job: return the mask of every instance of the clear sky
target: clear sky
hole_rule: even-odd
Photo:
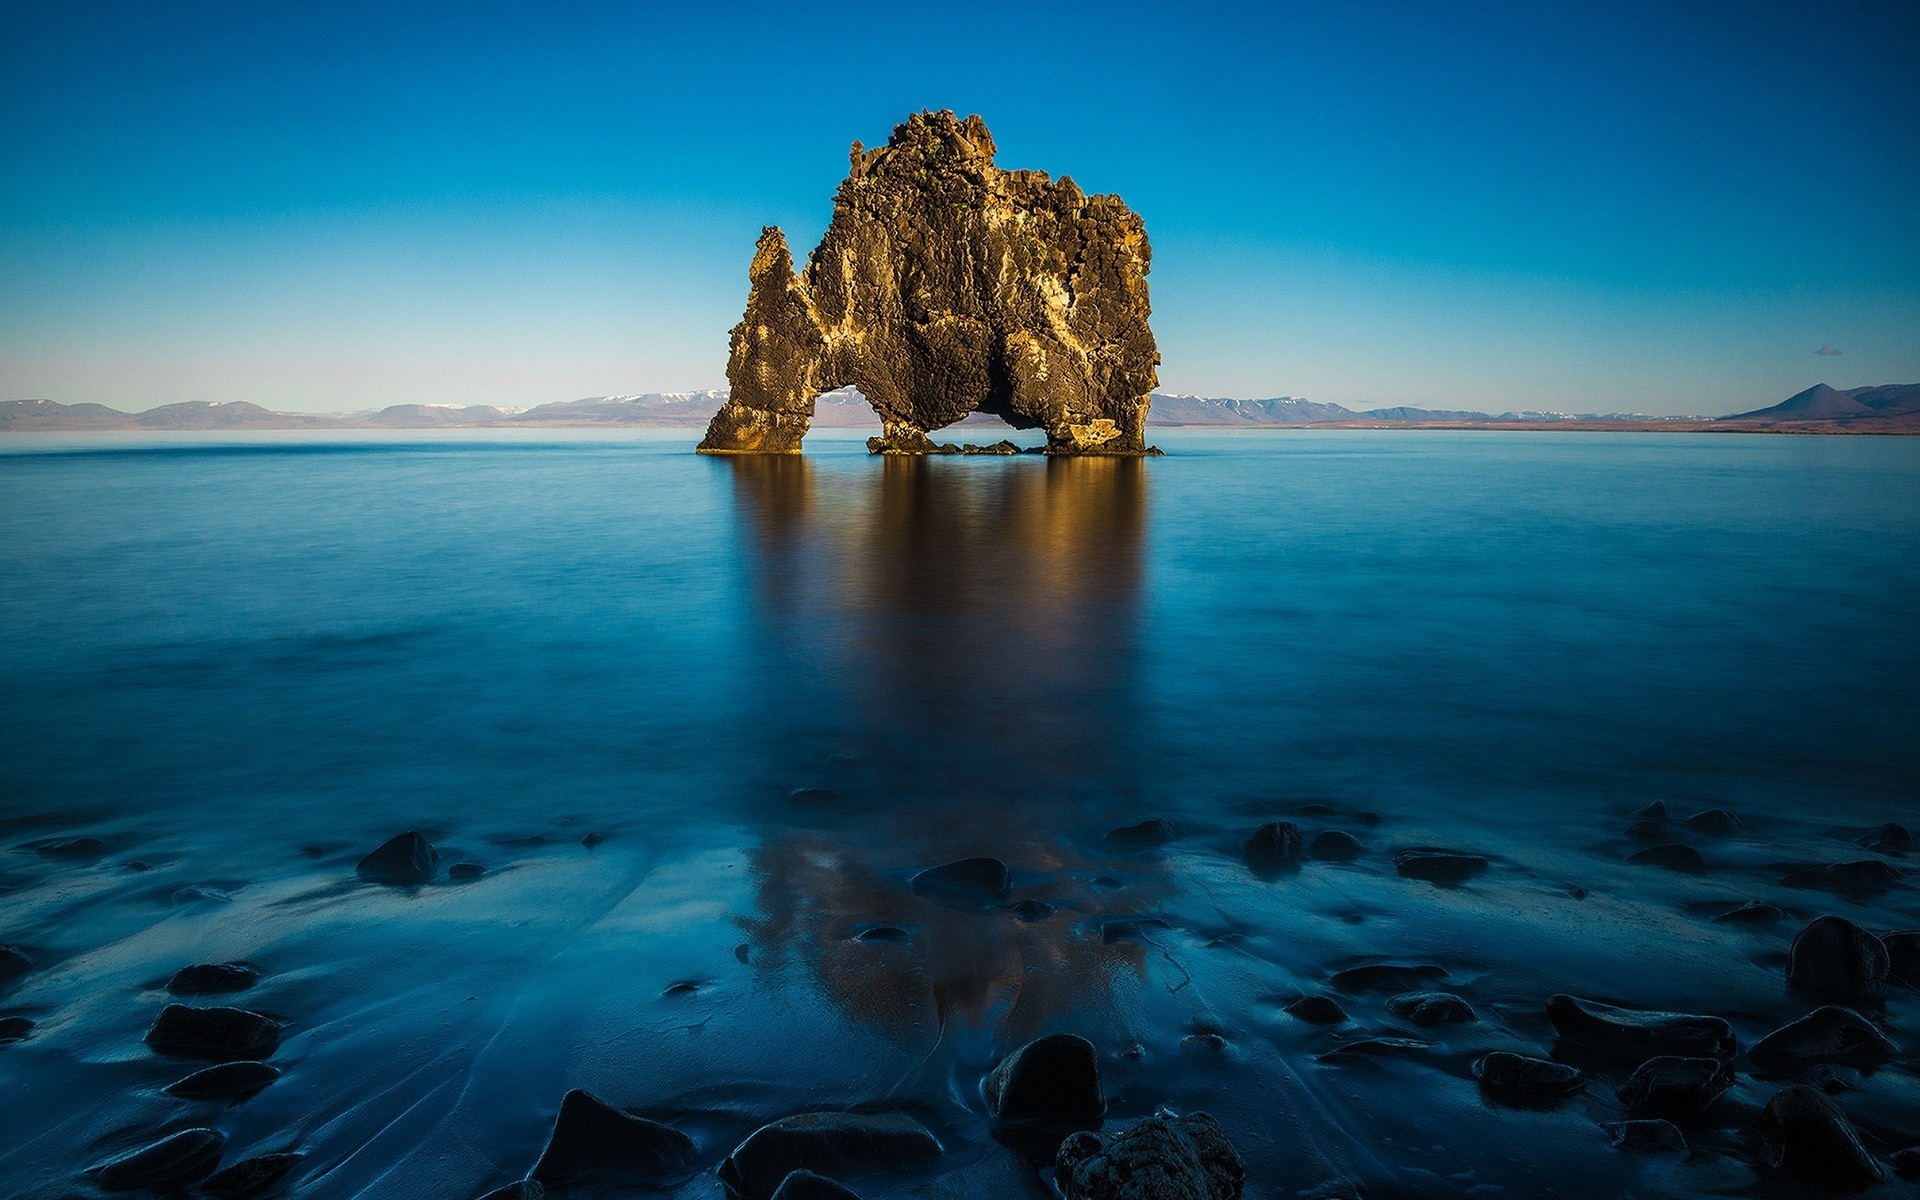
[[[1006,167],[1038,167],[1123,196],[1147,220],[1163,390],[1222,396],[1294,395],[1347,404],[1719,413],[1767,404],[1809,385],[1920,382],[1920,4],[1619,3],[1208,5],[830,5],[89,3],[0,0],[0,393],[139,409],[183,399],[245,399],[287,410],[337,410],[413,401],[527,404],[592,395],[719,386],[759,226],[781,223],[801,254],[823,231],[852,139],[876,145],[911,110],[946,107],[986,118]]]

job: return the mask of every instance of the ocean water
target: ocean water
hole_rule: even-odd
[[[670,1194],[717,1197],[712,1165],[758,1124],[799,1111],[874,1105],[914,1114],[947,1146],[938,1171],[859,1180],[863,1197],[915,1194],[935,1174],[1004,1167],[978,1087],[1000,1054],[1043,1032],[1083,1033],[1099,1047],[1113,1129],[1160,1107],[1216,1114],[1248,1164],[1251,1197],[1356,1180],[1378,1195],[1730,1195],[1764,1188],[1742,1131],[1777,1084],[1743,1073],[1685,1158],[1612,1150],[1613,1076],[1551,1111],[1506,1110],[1479,1095],[1469,1064],[1485,1050],[1551,1051],[1542,1001],[1554,991],[1729,1018],[1745,1043],[1812,1006],[1782,986],[1786,943],[1808,916],[1839,911],[1876,930],[1920,925],[1920,876],[1868,898],[1782,888],[1794,866],[1871,857],[1853,839],[1920,809],[1920,439],[1547,433],[1162,431],[1160,460],[871,459],[855,435],[821,430],[801,458],[700,458],[686,433],[524,434],[0,440],[0,936],[35,963],[0,1003],[34,1027],[0,1053],[0,1193],[85,1195],[84,1169],[174,1129],[211,1124],[230,1136],[227,1158],[296,1149],[295,1196],[475,1196],[529,1169],[570,1086],[680,1125],[701,1145],[701,1169]],[[193,1068],[141,1044],[178,966],[230,960],[258,965],[262,983],[231,999],[285,1022],[280,1081],[237,1106],[175,1100],[161,1090]],[[1897,987],[1879,1014],[1907,1057],[1849,1078],[1843,1104],[1879,1154],[1920,1140],[1920,1000]],[[1479,1022],[1412,1031],[1371,995],[1328,992],[1334,970],[1376,960],[1442,965]],[[1713,868],[1694,876],[1626,863],[1631,814],[1652,800],[1737,814],[1731,837],[1674,828]],[[969,854],[1002,858],[1044,919],[913,895],[912,873]],[[1241,840],[1270,818],[1357,835],[1362,857],[1261,876],[1242,860]],[[357,881],[357,858],[406,829],[486,874],[407,890]],[[1459,888],[1398,877],[1392,852],[1421,844],[1477,851],[1493,865]],[[1711,915],[1751,898],[1785,905],[1794,918],[1772,928],[1713,924]],[[1331,1030],[1295,1021],[1286,1002],[1334,993],[1353,1019]],[[1175,824],[1170,844],[1127,850],[1104,835],[1152,816]],[[1319,1056],[1367,1034],[1426,1043],[1377,1060]],[[104,853],[49,857],[48,844],[85,836]]]

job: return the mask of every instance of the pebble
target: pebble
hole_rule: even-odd
[[[243,963],[226,963],[222,964],[197,964],[181,968],[167,981],[166,990],[174,995],[199,995],[237,992],[251,988],[260,979],[259,971]]]
[[[1628,1009],[1558,993],[1546,1002],[1546,1013],[1560,1036],[1569,1042],[1608,1055],[1641,1061],[1659,1055],[1730,1058],[1736,1048],[1732,1026],[1717,1017]]]
[[[988,1111],[1001,1121],[1061,1120],[1096,1121],[1106,1109],[1095,1048],[1084,1038],[1065,1033],[1043,1036],[1010,1053],[987,1076],[983,1089]]]
[[[1671,1122],[1663,1119],[1637,1119],[1621,1122],[1609,1123],[1602,1126],[1615,1149],[1643,1152],[1666,1150],[1688,1151],[1689,1147],[1680,1129]]]
[[[461,862],[453,865],[448,869],[448,875],[450,879],[459,882],[469,882],[481,878],[485,872],[485,866],[472,862]]]
[[[438,853],[427,839],[415,830],[394,836],[358,861],[356,871],[359,876],[377,882],[398,885],[416,885],[431,882],[437,873],[439,858]]]
[[[739,1144],[720,1165],[719,1178],[741,1200],[769,1200],[788,1175],[802,1167],[830,1176],[860,1172],[925,1168],[940,1159],[944,1149],[929,1131],[905,1115],[817,1112],[788,1117],[761,1127]]]
[[[1161,1112],[1115,1134],[1079,1132],[1060,1143],[1055,1161],[1056,1175],[1065,1200],[1239,1200],[1244,1187],[1245,1167],[1216,1120],[1204,1111],[1176,1117]]]
[[[93,1171],[94,1181],[105,1191],[123,1191],[145,1189],[164,1192],[205,1177],[216,1168],[227,1140],[224,1134],[209,1128],[190,1128],[105,1163]]]
[[[664,1183],[686,1173],[692,1165],[697,1149],[691,1137],[669,1126],[616,1109],[586,1091],[573,1089],[564,1096],[552,1135],[529,1177],[545,1185],[601,1177],[621,1184]]]
[[[1886,995],[1891,959],[1885,945],[1875,935],[1845,918],[1829,915],[1814,919],[1795,936],[1790,949],[1786,975],[1791,983],[1819,993],[1850,1000],[1877,999]]]
[[[1270,871],[1298,860],[1301,852],[1302,840],[1299,828],[1292,821],[1270,821],[1258,827],[1243,843],[1243,855],[1250,867],[1257,872]]]
[[[193,1073],[166,1088],[166,1093],[180,1098],[204,1100],[237,1100],[253,1095],[278,1079],[281,1073],[279,1069],[263,1062],[242,1060],[212,1066]]]
[[[1533,1103],[1552,1102],[1572,1094],[1584,1086],[1584,1074],[1576,1067],[1506,1051],[1494,1051],[1475,1061],[1472,1069],[1481,1089],[1492,1097],[1511,1103]]]
[[[1774,1094],[1755,1124],[1767,1162],[1784,1175],[1824,1187],[1857,1189],[1883,1181],[1885,1172],[1863,1146],[1851,1122],[1832,1100],[1806,1085],[1791,1085]]]
[[[243,1009],[224,1007],[196,1008],[180,1004],[168,1004],[149,1028],[144,1040],[149,1047],[162,1054],[222,1061],[254,1060],[269,1056],[278,1046],[282,1026],[271,1018]]]

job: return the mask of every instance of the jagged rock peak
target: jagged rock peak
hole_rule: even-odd
[[[699,449],[716,453],[796,452],[809,426],[818,394],[851,385],[859,388],[880,416],[885,433],[868,444],[875,453],[928,453],[936,448],[927,435],[977,410],[999,416],[1017,428],[1044,428],[1048,452],[1060,454],[1150,454],[1142,434],[1159,357],[1148,323],[1150,252],[1143,221],[1116,196],[1088,196],[1072,179],[1029,170],[1004,171],[994,163],[995,143],[981,118],[944,112],[915,113],[873,151],[854,141],[828,231],[797,273],[784,234],[775,226],[762,231],[751,265],[746,314],[732,332],[729,400],[712,421]]]

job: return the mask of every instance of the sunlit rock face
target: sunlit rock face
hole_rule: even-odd
[[[895,129],[886,146],[868,152],[856,141],[829,229],[797,274],[783,233],[775,226],[762,232],[750,270],[751,287],[744,319],[732,330],[729,400],[712,421],[699,449],[716,453],[797,452],[821,392],[856,385],[880,415],[885,433],[868,444],[874,452],[925,453],[935,448],[926,435],[976,411],[997,415],[1018,429],[1045,429],[1049,454],[1139,454],[1159,357],[1148,322],[1150,251],[1144,224],[1117,196],[1088,196],[1067,176],[1056,181],[1039,171],[1002,171],[994,162],[995,144],[980,117],[918,113]]]

